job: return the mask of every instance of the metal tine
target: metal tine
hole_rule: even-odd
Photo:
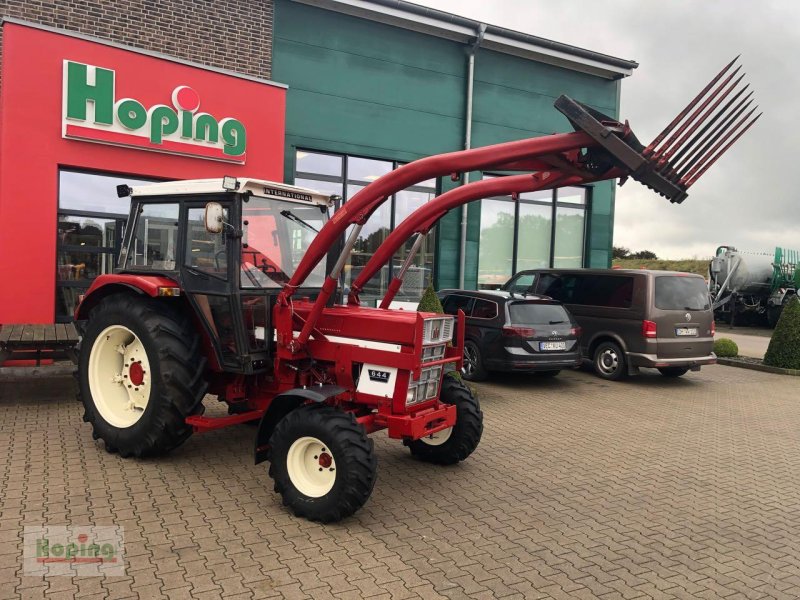
[[[708,160],[733,134],[737,132],[740,128],[759,107],[755,107],[744,116],[732,127],[727,130],[725,134],[695,165],[684,174],[681,175],[680,184],[685,185],[687,181],[695,181],[697,172],[707,165]]]
[[[674,170],[676,175],[676,179],[682,178],[698,161],[707,151],[730,127],[749,106],[754,101],[751,99],[735,111],[729,115],[709,132],[704,140],[702,140],[702,146],[699,146],[686,157],[680,165],[675,165]]]
[[[694,123],[694,128],[700,123],[695,123],[699,114],[706,108],[710,102],[721,95],[721,99],[724,99],[727,95],[744,76],[744,74],[736,81],[732,87],[725,88],[742,67],[740,66],[726,78],[697,108],[675,131],[665,143],[657,150],[652,154],[653,158],[661,157],[672,148],[676,145],[675,142],[682,133]]]
[[[740,90],[727,102],[725,106],[721,109],[698,131],[696,135],[675,154],[671,159],[672,163],[676,165],[684,155],[689,152],[692,148],[714,124],[717,121],[721,118],[736,101],[749,87],[749,83]],[[750,98],[754,92],[751,91],[732,112],[734,112]]]
[[[726,145],[712,158],[710,162],[706,165],[686,183],[686,188],[690,187],[734,144],[764,113],[760,113],[751,121]]]
[[[719,72],[706,86],[673,120],[648,146],[643,153],[645,157],[652,153],[653,150],[688,113],[692,108],[714,85],[733,65],[737,61],[741,55],[738,55]]]
[[[696,121],[692,126],[688,128],[681,138],[676,141],[672,147],[662,153],[659,162],[659,167],[663,166],[677,152],[681,150],[686,142],[696,130],[706,123],[719,105],[737,86],[745,76],[744,73],[735,81],[722,93],[716,99]],[[745,90],[747,86],[744,87],[737,96]]]

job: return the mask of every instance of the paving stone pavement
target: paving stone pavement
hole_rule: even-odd
[[[649,372],[628,383],[606,383],[585,372],[563,373],[552,381],[513,376],[477,386],[485,415],[485,436],[475,455],[457,467],[443,468],[414,461],[400,444],[376,435],[379,476],[372,498],[357,515],[337,525],[320,525],[297,519],[282,508],[263,465],[252,465],[252,428],[244,426],[194,437],[166,458],[128,461],[107,453],[92,439],[66,379],[0,384],[0,598],[315,598],[624,598],[800,598],[800,412],[796,378],[713,365],[674,381]],[[123,525],[128,575],[114,578],[22,577],[21,532],[24,525]]]

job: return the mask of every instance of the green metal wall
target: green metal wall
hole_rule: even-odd
[[[286,124],[286,177],[290,182],[294,176],[294,152],[297,147],[402,161],[463,148],[466,83],[466,53],[462,44],[285,0],[276,0],[272,78],[288,85]],[[474,88],[473,147],[569,130],[567,120],[553,108],[554,99],[563,92],[608,114],[618,116],[619,83],[486,50],[477,51]],[[609,182],[594,185],[587,228],[586,266],[607,268],[610,264],[613,226],[614,186]],[[437,288],[457,286],[461,213],[456,209],[442,220],[438,229]],[[468,229],[466,286],[476,286],[480,213],[480,202],[470,204]],[[444,178],[442,188],[447,189],[454,184]]]

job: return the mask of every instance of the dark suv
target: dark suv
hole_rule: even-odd
[[[465,342],[463,376],[470,381],[479,381],[485,379],[491,371],[502,371],[533,372],[545,377],[557,375],[561,369],[578,367],[581,363],[581,356],[578,342],[580,330],[573,318],[560,302],[554,301],[549,298],[530,295],[525,296],[501,291],[471,291],[447,289],[439,292],[445,313],[455,315],[459,309],[464,311],[466,318],[466,338]]]

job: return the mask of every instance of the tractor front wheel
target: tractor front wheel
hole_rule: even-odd
[[[483,415],[478,401],[466,385],[454,377],[448,375],[443,378],[440,398],[443,403],[455,405],[457,412],[456,424],[452,427],[415,441],[406,442],[410,449],[412,454],[422,460],[436,464],[447,465],[455,464],[467,458],[477,447],[481,439],[483,428]]]
[[[292,411],[278,423],[270,439],[271,453],[269,474],[273,478],[276,492],[282,495],[283,504],[291,508],[295,515],[314,521],[335,522],[351,515],[367,502],[375,483],[377,464],[372,441],[352,414],[328,406],[304,405]]]
[[[183,443],[192,433],[192,428],[185,423],[186,417],[203,412],[202,402],[207,386],[204,377],[205,361],[200,354],[200,340],[189,319],[176,309],[156,300],[120,294],[103,299],[90,313],[81,344],[78,374],[79,399],[85,407],[84,420],[92,425],[94,439],[103,439],[107,451],[120,453],[123,457],[134,456],[139,457],[163,454]]]

